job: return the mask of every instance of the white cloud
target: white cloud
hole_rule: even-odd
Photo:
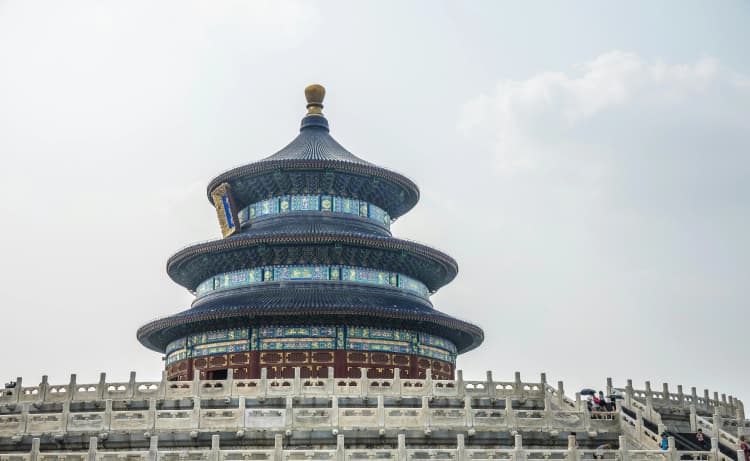
[[[531,325],[523,334],[498,338],[488,334],[486,350],[494,350],[512,341],[530,363],[548,362],[550,342],[567,351],[594,351],[592,358],[615,353],[617,363],[581,369],[576,378],[593,381],[600,373],[637,373],[643,376],[684,373],[678,370],[661,371],[659,363],[680,363],[688,352],[701,369],[685,370],[686,382],[700,382],[723,373],[722,366],[696,343],[699,334],[706,344],[722,344],[722,353],[728,363],[742,363],[745,332],[741,324],[723,323],[721,329],[699,330],[699,324],[709,318],[736,319],[745,316],[747,271],[750,243],[746,230],[750,223],[747,205],[750,188],[750,88],[747,77],[722,67],[715,59],[705,58],[689,64],[649,61],[638,55],[616,51],[601,55],[570,72],[546,72],[518,80],[500,80],[491,91],[476,95],[465,103],[458,125],[474,156],[468,167],[451,173],[471,185],[461,203],[463,216],[475,217],[471,229],[474,247],[458,241],[454,246],[466,254],[459,260],[468,277],[459,296],[445,290],[446,304],[489,305],[473,318],[483,325],[502,325],[537,315],[554,331],[541,345],[534,344]],[[462,363],[467,369],[481,365],[480,351]],[[496,288],[495,300],[477,294],[487,287]],[[474,197],[491,197],[490,207]],[[494,262],[493,271],[486,271],[487,261]]]
[[[575,75],[559,72],[544,72],[523,80],[500,80],[492,93],[479,95],[464,105],[459,126],[465,134],[486,140],[488,134],[495,137],[496,166],[499,172],[510,173],[539,166],[543,157],[555,157],[550,151],[560,152],[588,150],[586,136],[579,136],[575,129],[591,119],[623,106],[642,104],[673,108],[699,97],[716,84],[736,81],[735,88],[741,88],[743,80],[721,72],[717,62],[710,58],[701,59],[693,64],[668,64],[661,62],[648,63],[636,54],[612,51],[583,64]]]

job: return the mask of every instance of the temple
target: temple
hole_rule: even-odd
[[[452,280],[458,271],[455,260],[433,248],[392,237],[389,225],[416,205],[420,192],[410,179],[355,157],[332,138],[323,111],[324,88],[314,84],[306,89],[307,109],[299,134],[289,145],[265,159],[222,173],[208,184],[208,198],[216,211],[223,238],[181,249],[166,263],[169,276],[196,296],[189,309],[145,324],[136,334],[141,344],[162,354],[166,363],[159,380],[137,380],[133,371],[127,381],[110,381],[103,372],[97,382],[80,382],[74,373],[67,383],[26,384],[20,376],[0,389],[0,461],[416,461],[427,460],[580,461],[598,459],[613,461],[746,461],[740,443],[750,430],[742,401],[729,395],[664,383],[660,389],[634,386],[632,379],[618,386],[609,378],[601,385],[603,401],[593,400],[596,389],[587,388],[567,393],[563,381],[549,382],[546,373],[524,380],[518,372],[503,380],[487,371],[483,379],[468,379],[456,365],[457,355],[479,346],[483,339],[482,329],[435,310],[429,296]],[[557,360],[566,351],[551,351],[549,360]]]
[[[322,112],[325,89],[317,84],[305,88],[308,113],[302,120],[299,134],[289,145],[265,159],[227,171],[209,182],[208,199],[215,206],[224,238],[187,247],[171,257],[166,265],[169,277],[196,295],[190,310],[150,322],[139,329],[137,338],[147,347],[164,354],[169,380],[212,379],[224,379],[230,371],[234,378],[258,378],[263,368],[269,377],[293,377],[295,367],[301,368],[303,377],[324,377],[332,366],[336,377],[358,377],[363,367],[371,378],[390,378],[397,367],[402,378],[425,378],[428,368],[435,378],[453,379],[457,354],[476,348],[484,340],[481,328],[434,310],[429,296],[456,277],[458,266],[451,257],[431,247],[392,237],[389,225],[414,207],[420,195],[417,186],[408,178],[355,156],[330,137],[328,122]]]

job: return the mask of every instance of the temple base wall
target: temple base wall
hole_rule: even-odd
[[[451,363],[414,354],[404,354],[364,351],[328,350],[314,350],[310,351],[254,351],[238,353],[221,354],[182,360],[166,366],[167,378],[171,381],[191,381],[198,372],[199,379],[226,379],[228,370],[232,370],[232,377],[238,379],[260,379],[262,369],[266,369],[268,378],[294,378],[294,368],[300,368],[302,378],[328,378],[328,368],[333,368],[335,378],[361,378],[361,369],[367,369],[367,378],[382,379],[391,379],[397,367],[400,371],[400,377],[408,379],[425,379],[429,368],[434,379],[454,379],[455,366]]]

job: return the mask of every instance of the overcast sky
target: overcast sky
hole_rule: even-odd
[[[482,347],[459,358],[458,367],[477,379],[489,368],[498,380],[512,380],[515,369],[530,381],[546,370],[550,381],[564,380],[569,395],[584,385],[602,389],[607,375],[623,386],[625,381],[682,384],[750,399],[750,327],[748,293],[750,250],[750,3],[745,1],[699,2],[347,2],[204,1],[145,2],[0,0],[0,236],[0,277],[5,285],[0,303],[0,380],[23,376],[26,383],[38,383],[43,373],[59,384],[78,372],[80,381],[96,382],[100,370],[121,381],[134,369],[143,378],[156,379],[164,367],[159,355],[139,345],[134,333],[145,321],[187,309],[192,296],[165,275],[165,260],[183,245],[220,236],[215,214],[204,193],[209,180],[224,170],[271,155],[294,137],[304,111],[303,86],[316,81],[328,87],[325,110],[335,138],[358,156],[408,175],[421,187],[421,203],[393,226],[394,235],[434,245],[457,258],[459,277],[432,298],[436,308],[483,326],[487,337]]]

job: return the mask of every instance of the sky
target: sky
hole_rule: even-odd
[[[630,377],[639,389],[647,379],[659,390],[662,382],[750,399],[750,329],[748,291],[750,255],[750,3],[745,1],[505,2],[101,1],[0,1],[0,259],[0,275],[5,287],[0,305],[0,380],[67,382],[74,372],[80,382],[96,382],[101,371],[111,380],[126,380],[131,369],[142,379],[158,379],[163,368],[161,357],[137,343],[136,328],[152,319],[187,309],[193,296],[167,278],[166,258],[187,244],[221,237],[215,213],[204,193],[209,180],[229,168],[259,160],[281,149],[296,135],[304,110],[303,88],[314,81],[327,87],[325,110],[334,137],[356,155],[409,176],[421,187],[420,204],[391,227],[395,236],[432,244],[459,262],[459,276],[431,298],[436,308],[483,327],[485,344],[457,359],[467,378],[480,379],[491,369],[496,380],[512,380],[514,371],[535,382],[543,371],[553,384],[562,379],[570,396],[582,387],[604,388],[606,376],[622,387]]]

